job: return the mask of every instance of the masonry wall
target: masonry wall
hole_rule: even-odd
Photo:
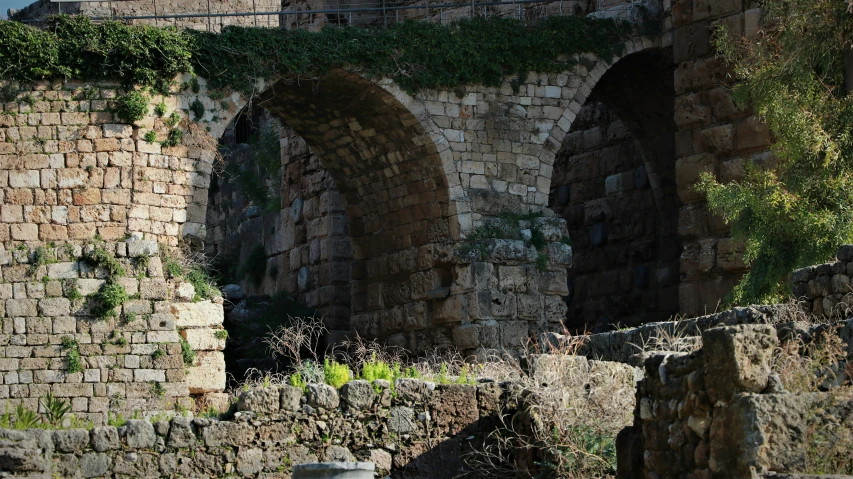
[[[330,331],[343,332],[349,330],[351,292],[352,258],[346,204],[333,179],[303,138],[287,127],[281,127],[266,117],[259,128],[281,128],[281,169],[275,173],[279,177],[270,183],[279,187],[272,193],[281,206],[271,210],[268,205],[254,205],[227,172],[216,176],[216,188],[211,189],[207,213],[207,250],[211,256],[217,257],[233,271],[239,270],[256,247],[263,247],[265,259],[260,284],[248,276],[229,278],[238,282],[247,296],[269,295],[282,291],[288,292],[307,307],[314,309],[323,316]],[[234,144],[224,158],[223,171],[251,162],[245,160],[252,150],[245,145]]]
[[[777,338],[775,326],[766,324],[711,328],[702,332],[702,349],[692,353],[662,352],[650,356],[644,361],[645,378],[638,384],[634,426],[622,430],[617,440],[619,478],[659,477],[663,479],[688,477],[733,478],[775,477],[772,473],[815,473],[815,455],[825,454],[817,449],[815,431],[827,430],[831,434],[844,434],[835,421],[845,417],[850,406],[848,392],[834,392],[798,394],[785,390],[772,368]]]
[[[673,53],[677,67],[675,73],[676,102],[675,119],[678,130],[676,137],[676,179],[681,206],[678,219],[678,230],[684,246],[680,264],[681,282],[679,296],[681,312],[686,315],[701,315],[714,310],[719,300],[731,290],[745,270],[741,257],[742,248],[726,236],[728,228],[719,217],[709,213],[702,194],[697,193],[692,187],[703,171],[713,172],[722,183],[741,179],[744,162],[753,161],[761,165],[772,166],[772,158],[767,152],[770,142],[769,130],[750,111],[737,108],[730,97],[731,75],[714,55],[709,42],[714,24],[723,23],[730,33],[753,37],[758,31],[761,13],[757,3],[740,1],[708,2],[682,0],[672,3]]]
[[[38,399],[48,393],[71,400],[75,412],[99,425],[105,423],[109,412],[173,408],[176,401],[194,394],[221,391],[224,385],[223,343],[214,336],[222,321],[222,303],[195,302],[193,286],[177,277],[169,277],[159,256],[161,247],[176,246],[180,237],[198,235],[203,226],[188,216],[188,204],[207,200],[206,177],[212,169],[213,154],[188,144],[169,148],[142,140],[142,132],[161,120],[147,119],[148,128],[124,123],[111,112],[121,91],[114,87],[57,83],[37,85],[19,92],[16,102],[3,104],[0,116],[0,270],[0,313],[3,330],[0,340],[1,397],[12,407],[18,404],[38,410]],[[116,308],[112,320],[96,319],[90,294],[100,292],[108,281],[123,285],[129,298]],[[121,278],[91,264],[82,258],[96,246],[115,256],[127,273]],[[78,342],[82,372],[68,373],[69,348],[60,346],[65,338]],[[182,359],[180,339],[183,335],[199,353],[195,363],[187,366]],[[165,99],[174,110],[177,99]]]
[[[572,126],[555,161],[549,205],[556,213],[566,219],[573,248],[573,266],[568,272],[571,293],[568,303],[567,325],[570,329],[599,331],[615,324],[633,326],[648,322],[665,320],[678,313],[677,293],[678,269],[677,245],[672,245],[672,235],[666,234],[639,145],[626,125],[621,121],[612,108],[597,100],[591,98],[584,106]]]

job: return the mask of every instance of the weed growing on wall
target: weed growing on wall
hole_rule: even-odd
[[[148,104],[149,98],[142,91],[131,91],[119,97],[117,101],[116,112],[119,116],[130,122],[135,122],[141,120],[148,113]]]
[[[70,374],[83,371],[78,342],[69,336],[64,336],[61,340],[61,346],[66,351],[67,367],[67,372]]]
[[[588,52],[607,60],[620,50],[622,40],[634,32],[632,25],[611,20],[574,16],[547,18],[532,25],[510,18],[494,17],[465,20],[448,26],[424,22],[402,22],[385,29],[365,29],[328,27],[319,32],[227,26],[221,34],[147,26],[130,26],[117,22],[95,23],[83,17],[58,16],[50,19],[44,31],[8,20],[0,23],[0,77],[23,82],[61,78],[88,80],[118,80],[167,92],[169,83],[180,73],[192,71],[206,78],[213,89],[234,89],[251,94],[258,79],[293,78],[316,78],[335,68],[354,68],[370,76],[388,76],[409,91],[438,86],[450,87],[468,84],[499,85],[506,77],[529,71],[550,72],[562,71],[574,63],[573,55]]]

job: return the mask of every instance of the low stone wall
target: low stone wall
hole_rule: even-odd
[[[853,306],[853,288],[850,283],[853,275],[853,245],[842,245],[837,252],[837,261],[808,267],[797,270],[791,273],[790,279],[792,291],[804,310],[813,314],[834,317],[846,317]]]
[[[156,477],[287,477],[295,464],[322,461],[371,461],[382,474],[394,471],[395,477],[452,477],[464,470],[462,455],[472,441],[481,439],[495,427],[494,417],[505,407],[506,386],[493,383],[436,385],[417,380],[397,381],[393,394],[388,382],[351,381],[339,391],[327,385],[309,385],[307,393],[290,386],[253,390],[241,396],[233,421],[178,417],[153,423],[146,420],[130,420],[123,427],[102,426],[90,430],[28,431],[0,430],[0,471],[10,472],[13,477],[70,477],[132,476],[141,478]]]
[[[475,384],[437,384],[417,379],[398,379],[392,388],[388,381],[352,380],[338,390],[325,384],[309,384],[305,390],[290,386],[273,386],[244,392],[235,405],[232,421],[176,416],[169,419],[131,420],[120,427],[102,426],[88,430],[0,430],[0,477],[46,478],[51,477],[233,477],[274,478],[289,477],[294,464],[323,461],[368,461],[376,464],[378,474],[404,478],[489,477],[487,472],[473,470],[465,463],[465,455],[478,449],[488,437],[516,413],[525,414],[526,386],[554,385],[574,401],[633,401],[633,369],[627,366],[560,355],[541,355],[530,358],[527,380],[500,383],[485,381]]]
[[[619,478],[755,478],[755,474],[805,472],[810,466],[806,456],[816,445],[809,442],[808,431],[821,430],[840,420],[845,429],[842,411],[850,408],[851,400],[847,392],[795,394],[786,391],[771,370],[771,360],[777,341],[776,329],[770,325],[743,325],[714,328],[702,333],[703,348],[695,353],[658,353],[645,360],[645,378],[638,384],[634,426],[624,429],[617,440]]]

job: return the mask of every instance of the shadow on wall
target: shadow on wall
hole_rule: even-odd
[[[615,326],[631,326],[668,319],[679,312],[678,295],[680,243],[677,227],[679,201],[675,186],[673,63],[670,50],[658,49],[630,55],[619,61],[601,78],[578,115],[556,158],[548,206],[566,220],[573,243],[573,266],[568,275],[572,293],[568,300],[567,327],[572,331],[605,331]]]

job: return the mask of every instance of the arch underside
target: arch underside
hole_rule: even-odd
[[[418,119],[383,89],[360,76],[336,69],[318,81],[280,81],[270,86],[259,96],[257,104],[269,111],[302,136],[320,158],[345,198],[352,243],[352,311],[354,315],[372,312],[362,323],[353,325],[363,334],[373,337],[384,337],[402,330],[400,322],[379,321],[381,311],[410,304],[431,290],[447,282],[446,275],[434,271],[436,265],[450,260],[449,255],[439,252],[450,244],[450,224],[454,219],[449,210],[448,182],[435,145],[422,128]],[[349,251],[330,251],[331,256],[346,257]]]

